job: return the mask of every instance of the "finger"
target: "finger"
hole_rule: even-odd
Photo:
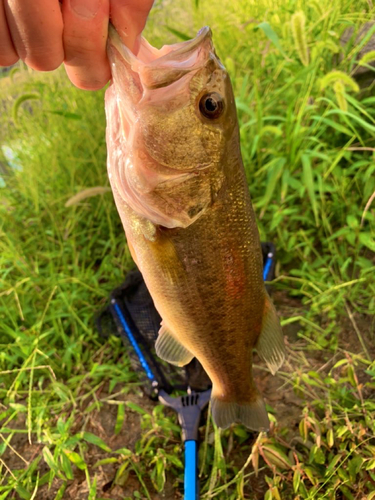
[[[139,36],[144,28],[150,10],[153,4],[153,0],[111,0],[111,5],[110,14],[111,20],[122,39],[129,49],[136,53],[137,53],[139,46]]]
[[[48,71],[56,69],[62,62],[64,57],[62,39],[63,26],[61,13],[58,0],[4,0],[5,12],[13,43],[20,58],[29,66],[34,69],[44,71]]]
[[[70,79],[77,87],[88,90],[96,90],[102,88],[108,81],[110,77],[110,69],[106,54],[106,44],[108,33],[109,7],[109,0],[64,0],[63,4],[64,36],[65,64],[66,70]]]
[[[9,30],[7,25],[4,7],[2,0],[0,0],[0,66],[10,66],[16,63],[19,58],[17,53],[12,42]]]

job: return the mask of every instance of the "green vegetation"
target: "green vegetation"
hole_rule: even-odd
[[[203,429],[200,453],[202,498],[299,499],[375,499],[375,365],[374,360],[375,253],[375,91],[360,89],[353,77],[356,57],[375,27],[361,44],[340,45],[340,36],[349,27],[358,27],[375,16],[371,0],[242,0],[221,2],[219,8],[206,0],[195,2],[156,2],[146,33],[153,44],[170,43],[194,34],[204,23],[212,27],[217,51],[231,74],[238,106],[243,155],[252,198],[258,215],[262,240],[274,241],[278,250],[278,276],[274,284],[274,300],[282,317],[288,344],[288,358],[278,377],[272,378],[262,366],[257,369],[257,382],[267,399],[273,424],[269,435],[253,435],[240,426],[221,432],[208,423]],[[122,282],[132,263],[111,194],[106,192],[65,205],[67,201],[85,189],[108,185],[106,173],[105,127],[103,92],[91,93],[72,88],[62,69],[52,74],[37,74],[22,68],[0,79],[1,112],[0,119],[0,215],[0,499],[125,498],[158,498],[163,489],[167,498],[177,498],[182,489],[182,446],[175,414],[142,398],[139,384],[118,338],[100,339],[92,320],[114,287]],[[11,148],[21,169],[7,167],[6,146]],[[375,53],[371,53],[361,61],[369,67]]]

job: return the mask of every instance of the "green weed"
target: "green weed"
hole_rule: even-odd
[[[286,333],[296,326],[297,341],[289,340],[288,359],[273,392],[296,400],[287,424],[277,405],[269,408],[272,424],[270,435],[255,435],[238,425],[220,433],[208,419],[201,431],[200,466],[201,498],[236,499],[375,499],[374,389],[375,383],[373,314],[375,307],[374,255],[375,131],[375,86],[360,90],[353,71],[362,45],[341,46],[340,37],[348,27],[356,28],[375,16],[371,2],[364,0],[277,0],[223,1],[219,9],[207,1],[156,2],[145,35],[158,46],[190,37],[205,23],[213,28],[215,47],[231,75],[237,102],[243,158],[262,239],[275,242],[278,252],[277,277],[273,285]],[[68,499],[69,489],[78,477],[87,498],[100,499],[136,484],[126,498],[153,498],[162,490],[174,498],[183,488],[182,446],[175,414],[159,405],[155,406],[141,398],[140,385],[118,338],[99,339],[93,317],[133,265],[107,182],[103,92],[91,93],[72,88],[62,71],[39,75],[21,66],[0,81],[0,326],[0,498],[43,498]],[[360,63],[370,70],[374,55],[371,51]],[[259,381],[272,382],[265,371],[260,371]],[[136,422],[134,434],[129,422]]]

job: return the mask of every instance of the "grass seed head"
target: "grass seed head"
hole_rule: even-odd
[[[345,97],[345,88],[342,82],[342,81],[339,80],[334,83],[334,86],[333,86],[338,105],[342,111],[346,112],[348,108],[347,101]]]
[[[333,70],[327,74],[321,79],[320,86],[321,90],[324,90],[332,85],[337,81],[341,81],[343,85],[347,87],[351,90],[356,93],[360,90],[358,85],[354,79],[346,73],[342,71],[337,70]]]
[[[309,53],[307,43],[305,28],[305,20],[306,22],[305,14],[301,11],[294,13],[291,20],[291,26],[295,47],[298,53],[299,57],[301,61],[304,66],[309,66]]]

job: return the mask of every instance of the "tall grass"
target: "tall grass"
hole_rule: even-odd
[[[340,46],[340,36],[349,27],[356,28],[375,16],[370,2],[358,0],[277,0],[223,1],[219,7],[206,0],[196,2],[156,2],[145,35],[158,46],[192,35],[204,24],[212,26],[216,50],[231,74],[239,115],[242,151],[251,195],[256,209],[262,239],[274,241],[278,250],[278,275],[274,286],[281,295],[299,299],[299,306],[282,319],[286,326],[298,321],[301,341],[290,349],[290,357],[281,376],[285,383],[282,391],[295,391],[301,399],[300,429],[285,431],[270,407],[274,425],[271,435],[255,437],[240,426],[221,433],[209,426],[200,452],[203,498],[375,498],[374,451],[373,357],[375,293],[374,271],[375,113],[375,87],[361,91],[353,78],[359,45]],[[52,498],[65,498],[65,491],[82,470],[89,498],[101,498],[99,469],[111,463],[117,472],[113,484],[125,485],[132,473],[140,487],[134,498],[152,498],[169,484],[181,489],[182,469],[178,429],[174,417],[157,405],[153,410],[128,400],[127,392],[140,390],[118,339],[99,339],[92,320],[113,287],[122,282],[132,263],[111,194],[107,192],[66,207],[66,202],[84,189],[108,185],[105,164],[105,125],[102,92],[90,93],[73,88],[61,70],[51,74],[36,74],[22,67],[1,81],[0,145],[12,148],[18,168],[7,167],[6,149],[0,150],[3,184],[0,191],[0,498],[41,498],[50,484]],[[116,407],[115,435],[121,435],[126,412],[139,413],[144,433],[134,448],[116,450],[85,428],[108,403]],[[34,456],[21,450],[22,436],[38,450]],[[91,460],[92,447],[102,452],[101,461],[94,466]],[[319,359],[322,369],[316,367],[316,349]]]

